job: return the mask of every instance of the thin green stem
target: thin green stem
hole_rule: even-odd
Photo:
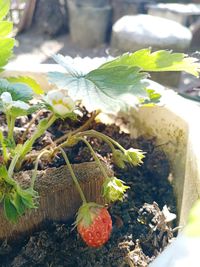
[[[89,131],[82,132],[77,134],[77,136],[85,136],[83,135],[88,136],[97,137],[101,139],[107,143],[110,147],[113,153],[115,150],[114,145],[121,149],[124,153],[125,150],[120,144],[108,136],[102,133],[98,132],[94,130],[87,130]]]
[[[42,156],[47,153],[51,154],[51,152],[47,150],[43,151],[38,155],[38,156],[36,160],[35,166],[34,168],[32,177],[31,182],[31,189],[33,190],[36,178],[37,177],[37,173],[39,162]]]
[[[63,149],[60,146],[59,149],[60,150],[62,154],[64,159],[65,159],[66,164],[69,170],[73,180],[79,193],[82,200],[84,204],[88,202],[87,201],[83,192],[80,186],[77,178],[74,172],[67,156]]]
[[[117,141],[113,140],[111,137],[107,137],[108,139],[109,140],[123,152],[127,151],[126,150],[125,148],[124,150],[124,147],[120,145]]]
[[[44,110],[40,110],[32,119],[29,123],[21,138],[20,139],[20,143],[23,144],[26,137],[31,127],[35,122],[36,120],[40,115],[43,111]]]
[[[45,131],[54,123],[57,118],[56,116],[52,115],[49,119],[49,120],[44,127],[38,127],[38,128],[30,139],[25,142],[23,146],[22,152],[20,156],[18,165],[17,166],[18,170],[20,168],[24,160],[24,158],[28,152],[30,152],[35,141],[44,134]]]
[[[14,139],[14,132],[15,122],[16,118],[14,116],[10,116],[10,122],[8,130],[8,139],[12,141],[14,145],[15,142]]]
[[[86,144],[90,151],[94,159],[98,165],[105,178],[109,177],[108,176],[100,161],[95,152],[90,144],[85,138],[79,137],[78,140],[82,141]]]
[[[55,121],[57,119],[56,116],[55,117],[54,115],[50,117],[49,120],[45,126],[45,127],[37,129],[29,141],[29,146],[31,143],[31,148],[32,146],[36,140],[44,134],[44,133]]]
[[[6,120],[8,128],[8,132],[9,131],[10,125],[10,116],[7,111],[6,116]]]
[[[96,117],[100,112],[101,111],[95,111],[97,112],[93,112],[90,118],[81,126],[77,129],[73,131],[67,133],[63,135],[59,138],[53,141],[55,142],[52,143],[56,144],[60,144],[59,143],[63,142],[59,147],[65,147],[66,145],[66,143],[64,142],[63,141],[67,139],[69,136],[70,135],[75,135],[80,132],[82,132],[87,129],[89,128],[89,127],[95,119]],[[27,155],[26,159],[28,160],[37,157],[39,153],[37,151],[36,153]],[[52,147],[52,144],[46,146],[41,150],[46,150]]]
[[[5,164],[7,164],[9,157],[7,150],[7,148],[5,144],[5,139],[2,131],[0,129],[0,143],[2,147],[3,159]]]
[[[67,133],[63,135],[59,138],[55,140],[54,141],[55,144],[58,144],[62,142],[68,138],[69,134],[74,135],[78,133],[83,131],[88,128],[95,119],[96,117],[100,112],[101,111],[97,111],[93,113],[92,113],[91,117],[81,126],[77,129],[76,129],[73,131]],[[44,149],[49,149],[51,145],[47,145],[49,146],[44,147]]]
[[[9,177],[12,177],[14,170],[20,156],[20,153],[17,153],[13,158],[11,162],[9,167],[8,172]]]

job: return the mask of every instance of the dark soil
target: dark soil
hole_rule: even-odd
[[[0,267],[27,267],[36,266],[47,267],[45,266],[58,267],[65,266],[72,267],[76,266],[81,267],[124,267],[128,266],[145,267],[158,255],[173,237],[173,232],[172,225],[166,222],[166,218],[161,210],[165,204],[171,212],[176,213],[176,205],[172,187],[168,180],[170,172],[170,168],[168,160],[161,147],[156,147],[156,138],[146,139],[142,137],[131,140],[129,135],[121,132],[115,125],[107,126],[101,123],[93,123],[92,128],[111,136],[126,148],[133,147],[143,149],[146,153],[144,164],[136,168],[129,166],[124,170],[119,169],[114,166],[115,175],[125,181],[130,187],[123,202],[116,203],[109,207],[110,212],[113,220],[113,229],[111,237],[107,244],[98,249],[93,249],[86,246],[77,233],[76,228],[73,231],[72,222],[65,223],[61,222],[46,222],[42,230],[38,231],[16,243],[4,241],[0,246]],[[66,121],[57,121],[41,139],[37,143],[35,149],[50,143],[52,139],[57,138],[70,129],[74,129],[80,126],[88,117],[87,112],[83,111],[83,115],[81,121],[77,123]],[[65,149],[72,163],[75,163],[93,160],[87,148],[81,143],[70,149]],[[90,141],[102,160],[110,161],[111,156],[109,148],[103,143],[95,139],[91,139]],[[49,166],[59,166],[64,164],[62,157],[58,155]],[[21,131],[29,119],[18,120],[17,125]],[[47,168],[47,163],[41,163],[39,168]],[[27,169],[32,168],[32,162],[25,165]]]

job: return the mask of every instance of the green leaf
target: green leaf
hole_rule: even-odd
[[[11,109],[10,107],[9,114],[10,115],[16,118],[17,117],[28,115],[28,110],[25,110],[18,107],[12,107]]]
[[[10,222],[15,223],[18,221],[18,213],[15,207],[11,202],[9,196],[5,196],[4,199],[4,212],[5,216]]]
[[[14,149],[16,145],[13,141],[8,138],[4,138],[6,139],[4,141],[7,148],[8,150],[9,148],[9,152],[13,155],[11,156],[14,156],[13,152],[13,148]]]
[[[6,166],[0,166],[0,177],[2,177],[6,182],[7,183],[10,185],[15,186],[16,186],[16,181],[13,179],[9,177],[8,172]]]
[[[20,100],[26,102],[27,102],[33,98],[33,93],[32,89],[28,86],[24,84],[16,83],[11,83],[6,80],[7,79],[0,79],[0,95],[4,92],[9,92],[11,95],[13,100],[15,101]]]
[[[2,165],[0,165],[0,177],[4,177],[9,175],[8,174],[6,166]]]
[[[13,27],[13,23],[9,21],[0,21],[0,35],[1,39],[3,37],[5,37],[12,32]]]
[[[41,84],[39,84],[33,79],[29,77],[23,76],[19,76],[17,77],[11,77],[7,78],[8,81],[12,83],[17,83],[24,84],[31,88],[35,94],[44,94],[44,92],[40,85]]]
[[[57,72],[49,73],[50,82],[54,83],[59,87],[68,90],[68,93],[73,100],[81,100],[83,104],[90,111],[99,109],[105,112],[114,113],[127,106],[126,103],[132,100],[132,104],[134,107],[138,103],[138,99],[143,100],[143,104],[158,103],[161,95],[148,89],[148,81],[144,81],[147,76],[146,71],[185,71],[198,77],[200,70],[200,65],[195,58],[188,57],[182,53],[173,53],[170,51],[161,50],[156,52],[151,53],[151,49],[143,49],[132,53],[127,53],[100,66],[99,68],[92,71],[85,75],[77,68],[76,70],[72,61],[68,58],[61,55],[54,56],[54,58],[60,65],[64,67],[67,73],[61,73]]]
[[[39,110],[43,109],[44,107],[45,109],[45,104],[43,103],[38,103],[34,105],[33,105],[27,110],[27,114],[32,114]]]
[[[12,185],[10,186],[16,187],[17,183],[14,179],[8,176],[8,173],[6,173],[7,171],[6,169],[6,172],[5,172],[3,177],[7,184]]]
[[[55,61],[67,71],[68,74],[69,72],[71,76],[76,77],[80,77],[82,73],[77,69],[75,68],[70,64],[72,62],[70,62],[68,57],[64,57],[63,55],[59,54],[52,56]]]
[[[78,117],[76,113],[74,112],[70,112],[72,113],[67,114],[66,118],[68,118],[73,121],[78,121]]]
[[[90,112],[99,109],[105,112],[112,113],[116,113],[121,109],[126,107],[124,97],[128,94],[139,96],[147,95],[145,89],[147,85],[143,80],[148,76],[144,73],[139,73],[140,69],[136,67],[128,67],[120,66],[104,70],[102,69],[97,69],[90,72],[86,75],[75,76],[73,70],[72,74],[70,73],[65,73],[53,72],[49,73],[49,80],[53,83],[62,88],[68,90],[68,94],[75,100],[81,100],[83,104]]]
[[[90,80],[90,81],[100,89],[106,95],[113,97],[113,96],[118,97],[124,94],[125,93],[134,92],[135,95],[145,94],[145,85],[140,81],[148,77],[145,73],[140,73],[140,69],[138,67],[118,66],[117,67],[109,68],[105,70],[103,69],[97,69],[90,72],[86,75],[86,79]]]
[[[8,14],[10,6],[10,1],[8,0],[0,0],[0,69],[7,64],[8,60],[9,60],[13,53],[13,49],[15,41],[14,39],[9,36],[12,30],[13,24],[12,22],[4,21],[2,21],[4,17]]]
[[[195,76],[199,76],[200,68],[200,64],[198,63],[196,58],[189,57],[185,54],[181,53],[173,53],[169,51],[162,50],[151,53],[151,49],[143,49],[137,51],[133,53],[127,53],[111,61],[104,64],[99,68],[106,69],[117,66],[136,66],[140,68],[145,71],[184,71],[189,73]]]
[[[26,189],[22,189],[22,188],[18,186],[17,189],[17,191],[21,198],[21,200],[26,207],[32,209],[37,208],[37,203],[36,201],[38,197],[38,193],[31,188]]]
[[[0,204],[3,200],[5,195],[4,192],[0,191]]]
[[[10,7],[10,0],[0,0],[0,20],[1,20],[8,14]]]
[[[22,201],[21,196],[16,192],[18,191],[14,191],[10,196],[10,201],[13,205],[17,211],[18,215],[20,215],[20,216],[24,214],[26,208],[23,202]]]
[[[141,96],[140,101],[140,102],[142,105],[143,106],[153,106],[158,103],[160,102],[161,94],[160,94],[154,90],[152,89],[148,89],[150,88],[146,89],[147,95],[149,96],[142,98]]]
[[[8,60],[9,60],[13,53],[13,49],[15,41],[13,38],[1,38],[0,36],[0,68],[1,68],[7,64]]]
[[[147,90],[148,95],[151,101],[152,99],[155,103],[156,100],[158,102],[161,96],[161,94],[157,93],[155,90],[151,89],[147,89]]]

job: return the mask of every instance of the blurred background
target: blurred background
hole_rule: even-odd
[[[13,63],[26,65],[42,63],[53,63],[51,56],[52,54],[59,53],[73,57],[106,57],[109,55],[116,56],[125,52],[132,52],[141,48],[152,47],[152,50],[163,49],[173,50],[175,52],[184,52],[200,59],[200,0],[182,1],[171,0],[167,1],[147,0],[40,0],[12,0],[11,10],[9,16],[14,21],[17,44],[15,48],[15,56],[12,61]],[[170,76],[154,75],[154,79],[176,90],[180,93],[199,101],[200,99],[199,91],[200,81],[185,74],[179,75],[175,73]]]

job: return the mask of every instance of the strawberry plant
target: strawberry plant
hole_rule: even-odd
[[[132,148],[126,149],[113,139],[100,132],[87,129],[88,121],[76,131],[72,131],[53,141],[51,145],[44,147],[39,151],[33,152],[34,143],[59,119],[77,120],[78,111],[81,103],[91,114],[90,122],[101,112],[115,114],[119,111],[128,109],[132,107],[136,108],[140,106],[158,103],[161,95],[150,87],[148,71],[185,71],[198,77],[200,66],[195,59],[181,53],[173,53],[169,51],[159,51],[151,53],[151,49],[143,49],[133,53],[128,53],[116,58],[110,58],[103,64],[86,72],[78,67],[67,57],[60,55],[54,55],[54,60],[64,68],[66,72],[52,72],[48,74],[50,83],[54,84],[55,89],[45,93],[38,83],[28,77],[12,77],[0,80],[0,111],[6,116],[7,130],[0,129],[1,164],[0,169],[0,201],[3,205],[6,218],[14,223],[29,209],[35,209],[39,205],[38,194],[34,188],[39,162],[43,157],[50,162],[60,152],[64,158],[83,203],[78,212],[76,222],[77,229],[83,239],[89,246],[98,247],[102,245],[108,240],[111,233],[112,225],[111,218],[106,208],[96,203],[88,203],[76,177],[64,148],[71,147],[82,141],[88,148],[99,167],[105,179],[102,189],[102,194],[108,203],[123,200],[125,192],[129,188],[122,180],[112,176],[108,176],[100,160],[89,141],[89,137],[94,137],[107,143],[111,150],[113,163],[120,168],[126,168],[127,163],[136,166],[142,164],[145,153],[138,149]],[[15,39],[9,37],[13,23],[3,20],[9,9],[9,0],[0,0],[0,67],[3,68],[11,57]],[[48,113],[48,117],[43,118],[39,123],[29,139],[28,132],[33,122],[31,121],[27,129],[21,137],[17,138],[15,131],[16,118],[39,112],[42,109]],[[35,166],[30,187],[24,189],[15,179],[15,172],[19,172],[28,160],[34,162]],[[128,105],[127,98],[131,100]]]

